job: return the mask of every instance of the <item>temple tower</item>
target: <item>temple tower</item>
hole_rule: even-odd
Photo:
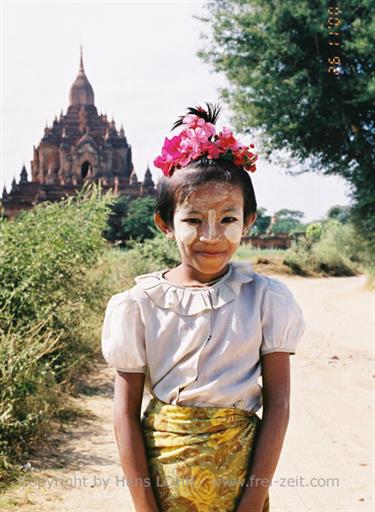
[[[61,112],[59,118],[55,117],[51,126],[46,125],[41,141],[34,149],[31,164],[31,181],[28,181],[26,166],[23,166],[19,183],[14,182],[9,193],[4,188],[2,202],[6,216],[13,217],[21,210],[30,208],[41,201],[56,201],[67,195],[72,195],[87,181],[96,182],[101,181],[104,190],[112,188],[116,194],[136,197],[142,195],[155,195],[155,188],[151,187],[150,176],[145,177],[147,186],[138,181],[132,161],[132,149],[126,138],[123,126],[118,131],[114,119],[109,120],[105,114],[99,114],[95,104],[94,90],[85,73],[82,48],[81,48],[78,74],[69,91],[69,105],[65,115]]]

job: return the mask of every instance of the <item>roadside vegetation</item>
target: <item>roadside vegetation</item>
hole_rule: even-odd
[[[81,376],[92,368],[93,355],[97,352],[99,330],[105,298],[109,292],[108,272],[100,271],[100,262],[107,252],[107,244],[101,233],[106,225],[111,196],[101,197],[99,188],[86,188],[78,196],[53,204],[44,203],[31,211],[23,212],[13,221],[1,219],[0,226],[0,481],[6,482],[15,477],[31,452],[40,443],[48,442],[49,434],[58,424],[72,414],[69,397],[77,393]]]

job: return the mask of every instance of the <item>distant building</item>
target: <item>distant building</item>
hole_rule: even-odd
[[[139,183],[132,161],[132,150],[125,135],[123,127],[117,130],[114,120],[109,121],[106,115],[99,114],[95,105],[93,89],[85,73],[81,48],[80,66],[77,77],[70,89],[69,105],[65,116],[62,111],[58,120],[56,116],[51,127],[45,127],[43,136],[38,146],[34,148],[33,160],[31,162],[31,181],[29,181],[25,164],[22,168],[19,183],[14,178],[9,193],[4,186],[2,197],[2,206],[6,217],[13,218],[22,210],[29,209],[39,203],[46,201],[57,201],[66,196],[73,195],[86,182],[101,182],[103,191],[112,188],[115,194],[136,197],[155,194],[156,190],[149,167],[146,171],[143,181]]]
[[[251,236],[247,236],[241,241],[246,245],[250,244],[253,248],[262,249],[288,249],[291,247],[293,238],[288,234],[279,233],[273,235]]]

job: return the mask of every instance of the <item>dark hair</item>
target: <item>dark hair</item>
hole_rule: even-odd
[[[257,207],[255,195],[249,172],[227,160],[223,159],[215,160],[200,160],[192,162],[187,166],[181,169],[176,170],[172,177],[162,177],[158,185],[157,199],[154,212],[159,214],[162,219],[169,226],[173,228],[173,218],[176,206],[181,203],[199,186],[211,182],[222,182],[238,186],[242,189],[244,204],[244,222],[246,222],[252,213],[256,213]]]

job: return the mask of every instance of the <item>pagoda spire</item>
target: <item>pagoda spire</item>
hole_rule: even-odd
[[[83,55],[83,47],[81,43],[80,48],[80,66],[79,71],[82,73],[84,73]]]
[[[80,51],[80,64],[78,74],[70,89],[69,104],[75,106],[80,105],[94,105],[94,92],[92,87],[86,75],[84,70],[83,55],[83,49],[81,44]]]
[[[28,176],[26,168],[24,163],[20,174],[20,183],[27,183],[28,181]]]
[[[130,184],[133,186],[137,186],[138,182],[138,178],[136,173],[134,169],[133,170],[130,176]]]
[[[150,170],[149,163],[147,163],[147,167],[144,175],[144,179],[142,184],[144,188],[146,188],[150,187],[154,188],[154,183],[152,178],[152,174]]]

